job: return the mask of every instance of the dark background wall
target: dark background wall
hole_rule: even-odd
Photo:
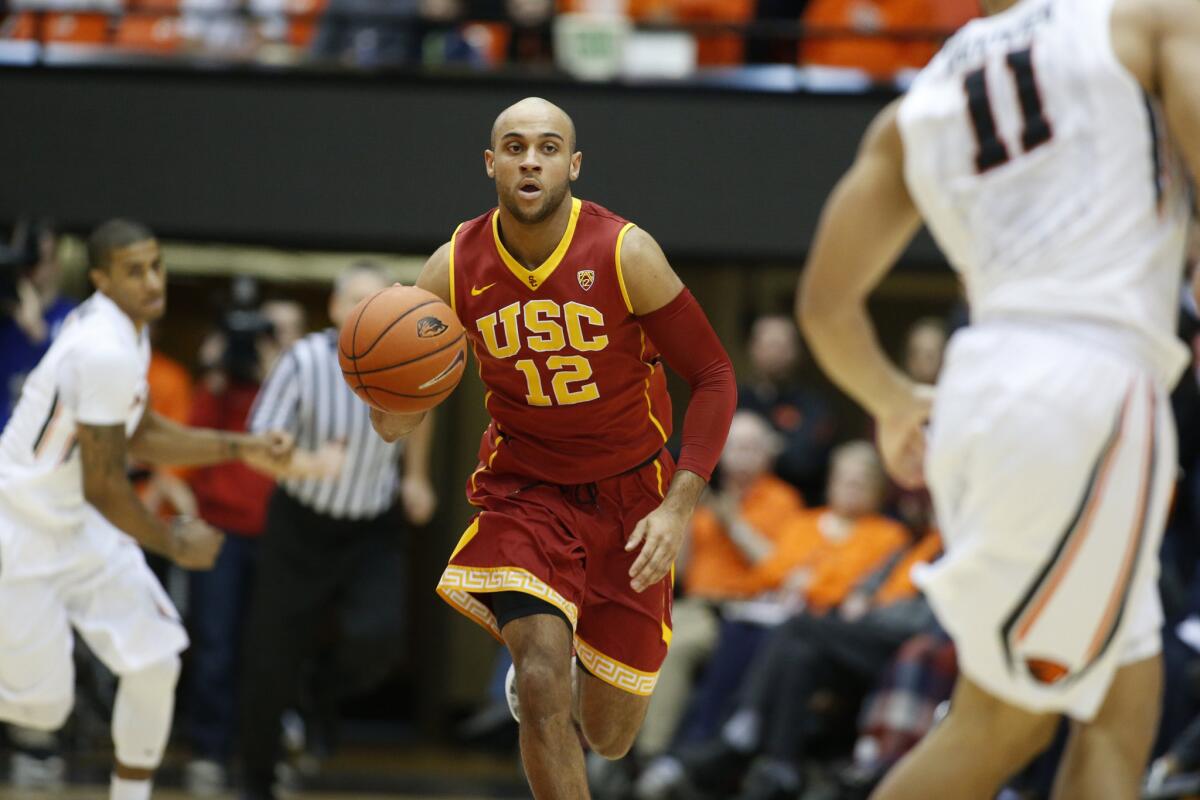
[[[482,170],[482,154],[493,117],[506,105],[527,94],[543,95],[567,108],[577,121],[585,164],[576,193],[610,207],[654,233],[674,259],[798,260],[808,244],[821,203],[851,159],[865,126],[887,98],[754,93],[681,86],[673,88],[582,86],[553,79],[517,81],[485,77],[345,76],[291,73],[0,68],[0,147],[6,166],[0,197],[0,222],[24,212],[46,213],[80,230],[116,212],[144,219],[166,236],[320,247],[363,247],[423,253],[446,239],[456,223],[494,205],[494,193]],[[925,242],[915,252],[923,260],[934,256]]]

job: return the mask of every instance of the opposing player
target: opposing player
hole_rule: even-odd
[[[148,323],[159,318],[165,310],[165,272],[157,242],[145,226],[116,219],[98,227],[89,240],[90,276],[98,291],[68,317],[58,338],[29,377],[0,442],[0,719],[25,727],[51,731],[62,725],[73,705],[72,626],[120,680],[111,723],[117,760],[109,794],[112,800],[144,800],[150,796],[152,773],[159,763],[170,731],[175,685],[187,637],[174,608],[133,540],[189,569],[210,568],[222,544],[221,533],[195,519],[164,523],[142,507],[126,475],[128,455],[146,463],[203,464],[238,458],[270,462],[288,460],[292,443],[283,435],[250,436],[180,427],[147,410]]]
[[[1060,713],[1074,720],[1055,792],[1062,798],[1133,798],[1154,738],[1161,691],[1157,552],[1175,471],[1175,433],[1167,396],[1187,358],[1173,334],[1189,209],[1185,175],[1168,141],[1173,137],[1200,178],[1200,3],[1188,0],[984,0],[991,17],[973,22],[951,39],[902,99],[884,111],[866,134],[858,159],[829,199],[802,282],[798,317],[826,371],[877,418],[883,454],[896,478],[919,484],[923,464],[949,548],[944,560],[916,576],[957,646],[961,674],[948,718],[885,780],[876,798],[993,797],[1004,781],[1050,742]],[[927,458],[923,427],[930,410],[927,388],[912,384],[884,357],[864,304],[918,229],[922,217],[966,283],[974,324],[954,337],[933,405]]]
[[[730,361],[702,312],[649,234],[593,203],[574,198],[569,187],[581,170],[573,123],[564,111],[545,101],[530,97],[505,110],[495,122],[484,163],[499,196],[499,207],[461,225],[426,265],[417,283],[450,303],[473,339],[492,420],[482,439],[479,467],[468,481],[468,498],[481,510],[459,542],[437,587],[441,597],[506,643],[514,659],[524,765],[536,798],[587,798],[589,794],[572,716],[595,752],[617,759],[628,750],[638,731],[671,637],[672,566],[688,520],[720,453],[737,400]],[[672,423],[662,360],[686,379],[692,388],[678,469],[664,447]],[[374,415],[375,427],[388,440],[403,434],[418,422],[420,415]],[[572,695],[572,650],[578,655],[577,691]]]

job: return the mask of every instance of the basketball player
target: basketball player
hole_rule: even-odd
[[[89,240],[90,277],[98,291],[68,317],[58,338],[28,378],[0,446],[0,719],[28,728],[54,731],[65,721],[73,704],[72,626],[120,680],[111,723],[117,759],[109,796],[114,800],[144,800],[150,796],[152,773],[159,763],[169,734],[179,657],[188,640],[176,612],[133,540],[189,569],[209,569],[222,545],[222,534],[199,520],[160,521],[141,505],[126,475],[127,456],[146,463],[205,464],[236,458],[287,461],[291,440],[280,434],[253,436],[181,427],[147,410],[148,324],[162,316],[165,308],[165,270],[155,237],[140,224],[115,219],[98,227]]]
[[[823,368],[876,417],[883,453],[896,480],[912,486],[927,476],[949,549],[944,559],[916,576],[957,648],[961,673],[949,716],[879,787],[876,798],[992,798],[1007,778],[1048,745],[1061,713],[1073,719],[1072,735],[1057,778],[1057,797],[1135,798],[1158,721],[1161,685],[1157,551],[1176,467],[1174,427],[1167,396],[1187,360],[1173,334],[1189,209],[1185,175],[1169,143],[1172,137],[1200,178],[1200,2],[1185,0],[983,0],[990,17],[967,24],[918,77],[907,96],[883,111],[866,135],[857,160],[828,201],[802,282],[798,317]],[[914,236],[923,218],[966,283],[974,324],[953,337],[932,410],[927,458],[923,428],[930,411],[929,388],[912,383],[884,357],[865,309],[865,301]]]
[[[691,514],[718,458],[737,402],[731,364],[701,309],[676,276],[653,238],[618,216],[570,193],[581,166],[572,120],[559,107],[532,97],[505,110],[495,122],[484,166],[496,185],[500,207],[462,224],[426,265],[417,283],[452,305],[472,340],[487,390],[486,403],[493,420],[482,438],[479,467],[468,481],[468,499],[481,510],[456,547],[437,589],[445,600],[505,642],[514,658],[523,760],[538,800],[586,798],[588,791],[573,715],[594,752],[613,760],[625,755],[637,734],[671,636],[672,565]],[[662,360],[686,379],[692,388],[678,469],[664,448],[672,420]],[[375,415],[376,428],[387,440],[406,433],[421,415]],[[578,659],[577,691],[572,691],[572,650]]]

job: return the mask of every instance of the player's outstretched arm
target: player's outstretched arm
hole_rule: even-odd
[[[640,593],[665,577],[680,550],[688,522],[720,455],[736,405],[736,383],[729,358],[698,303],[676,275],[656,241],[646,232],[632,227],[624,238],[619,259],[631,309],[667,364],[690,384],[691,394],[684,421],[679,466],[660,508],[638,523],[627,544],[627,550],[642,549],[630,570],[631,586]]]
[[[145,548],[168,557],[187,569],[209,569],[214,562],[223,543],[223,535],[201,520],[188,520],[169,525],[156,517],[139,500],[126,474],[126,437],[124,425],[94,425],[78,424],[76,434],[80,449],[85,499],[116,527],[134,538]]]
[[[903,148],[897,123],[898,100],[880,113],[868,131],[854,164],[834,189],[824,208],[797,295],[797,319],[818,362],[833,380],[877,419],[882,456],[894,478],[905,486],[920,486],[924,442],[921,426],[928,414],[929,396],[890,361],[880,345],[865,303],[872,291],[893,266],[920,227],[920,217],[905,185]]]
[[[449,241],[438,248],[425,263],[415,285],[432,293],[448,305],[453,306],[450,284],[450,259],[451,247]],[[427,412],[408,414],[394,414],[372,409],[370,413],[371,422],[378,435],[389,443],[408,436],[417,428],[425,417]]]
[[[274,431],[258,434],[248,434],[185,426],[148,409],[130,443],[130,453],[136,460],[155,465],[203,466],[234,460],[255,460],[287,464],[295,446],[291,435],[284,432]]]

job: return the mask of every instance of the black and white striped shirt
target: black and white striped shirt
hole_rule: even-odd
[[[303,337],[280,358],[261,389],[250,415],[250,431],[287,430],[295,436],[297,448],[314,451],[330,442],[343,442],[346,447],[346,460],[340,475],[334,479],[286,479],[279,485],[300,503],[321,514],[338,519],[362,519],[377,516],[392,506],[396,495],[401,444],[386,444],[371,428],[368,407],[355,396],[343,379],[338,362],[336,330],[329,329]]]

